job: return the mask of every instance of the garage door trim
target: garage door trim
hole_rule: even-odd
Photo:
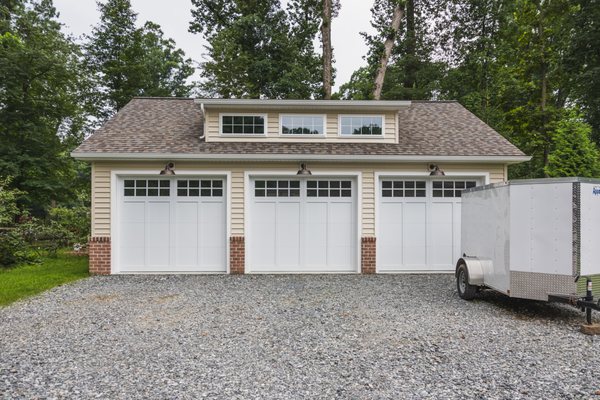
[[[159,175],[159,168],[152,170],[143,169],[137,170],[111,170],[110,189],[111,202],[110,205],[110,216],[111,260],[111,274],[136,274],[136,272],[121,272],[119,264],[119,247],[118,245],[120,236],[119,227],[120,208],[119,205],[119,182],[122,178],[133,176],[147,179],[152,178],[160,179],[166,177]],[[189,177],[219,177],[225,179],[225,208],[226,206],[225,228],[226,236],[225,240],[226,248],[225,260],[226,264],[226,273],[230,274],[230,254],[229,243],[231,220],[231,171],[217,170],[180,170],[175,166],[176,175],[171,178],[176,179],[179,177],[191,178]],[[163,272],[139,272],[143,274],[176,274],[181,272],[175,271],[167,271]],[[224,272],[182,272],[187,274],[221,274]],[[96,198],[92,192],[92,199]]]
[[[260,170],[256,171],[245,171],[244,176],[244,227],[246,247],[245,256],[245,273],[264,273],[259,271],[253,271],[250,262],[250,255],[252,239],[250,232],[250,213],[253,196],[253,189],[252,185],[253,179],[270,177],[288,179],[298,178],[306,180],[298,175],[296,170]],[[356,227],[355,250],[355,270],[351,272],[332,272],[337,274],[350,273],[360,273],[361,269],[361,247],[362,225],[362,172],[358,171],[338,171],[334,170],[320,171],[315,171],[313,168],[311,178],[351,178],[355,181],[356,189],[356,196],[355,200],[356,208]],[[309,274],[328,273],[327,271],[305,271],[304,273]],[[276,274],[279,272],[268,272],[268,274]],[[285,274],[287,272],[280,272]]]
[[[429,180],[432,178],[443,178],[441,179],[456,178],[463,179],[468,178],[479,179],[485,184],[490,184],[490,173],[483,171],[469,171],[461,170],[446,172],[444,177],[431,177],[430,172],[424,171],[419,171],[409,170],[407,171],[376,171],[374,175],[375,195],[374,203],[375,207],[375,230],[376,238],[379,238],[381,225],[380,218],[381,189],[381,183],[382,179],[389,178],[416,179],[424,179]],[[414,271],[406,270],[399,271],[381,270],[378,261],[376,261],[376,273],[442,273],[437,270],[428,271],[418,270]]]

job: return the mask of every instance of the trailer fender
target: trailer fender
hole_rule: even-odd
[[[458,260],[456,265],[456,269],[455,274],[457,273],[459,266],[464,264],[467,268],[469,284],[475,286],[484,286],[484,270],[491,268],[492,261],[488,259],[480,259],[476,257],[463,257]]]

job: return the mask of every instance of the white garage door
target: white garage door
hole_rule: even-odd
[[[119,179],[119,197],[116,272],[226,272],[226,217],[225,180],[221,178],[192,177],[154,178],[132,177]]]
[[[463,189],[478,185],[477,179],[456,179],[400,178],[382,178],[379,183],[379,196],[377,248],[377,269],[382,272],[435,271],[453,271],[457,260],[460,255],[460,221],[461,193]]]
[[[308,179],[272,178],[256,178],[251,181],[252,188],[249,221],[250,228],[248,240],[249,254],[247,268],[248,272],[298,273],[306,272],[357,272],[357,244],[356,190],[354,181],[347,178],[312,178]]]

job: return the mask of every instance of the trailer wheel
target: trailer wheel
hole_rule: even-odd
[[[465,264],[461,264],[458,268],[456,273],[457,285],[457,290],[460,298],[467,300],[472,300],[475,296],[477,292],[477,287],[469,284],[468,277],[468,272],[467,268]]]

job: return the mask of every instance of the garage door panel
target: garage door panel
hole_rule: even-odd
[[[341,246],[331,245],[327,248],[328,252],[328,261],[327,266],[333,270],[340,268],[346,270],[352,267],[353,261],[353,250],[351,246]]]
[[[276,240],[275,248],[277,256],[276,259],[276,264],[281,267],[290,268],[298,267],[300,263],[300,203],[292,203],[282,202],[277,205]]]
[[[145,221],[146,202],[127,202],[123,204],[123,214],[121,219],[123,223],[139,223],[143,224]]]
[[[403,261],[405,265],[412,266],[419,266],[426,265],[427,259],[426,215],[426,203],[405,203],[403,211],[403,218],[405,222],[403,228]]]
[[[251,231],[251,245],[254,250],[251,254],[251,260],[252,265],[261,265],[267,268],[271,267],[275,265],[275,248],[276,244],[275,240],[276,234],[276,204],[273,202],[257,202],[254,206],[252,218]]]
[[[402,263],[403,250],[402,242],[403,244],[403,203],[382,203],[380,207],[381,215],[387,216],[382,219],[380,226],[380,233],[377,239],[378,246],[377,255],[378,264],[382,268],[393,267]]]
[[[453,257],[454,217],[454,204],[449,202],[444,203],[438,202],[432,202],[431,207],[431,222],[429,226],[429,231],[431,235],[431,240],[432,246],[430,246],[431,258],[430,264],[437,267],[447,267],[451,266],[453,262]]]
[[[305,245],[305,250],[306,264],[311,267],[323,266],[327,265],[327,229],[328,211],[326,202],[309,202],[305,204],[307,216],[306,217],[307,222],[306,226]]]

